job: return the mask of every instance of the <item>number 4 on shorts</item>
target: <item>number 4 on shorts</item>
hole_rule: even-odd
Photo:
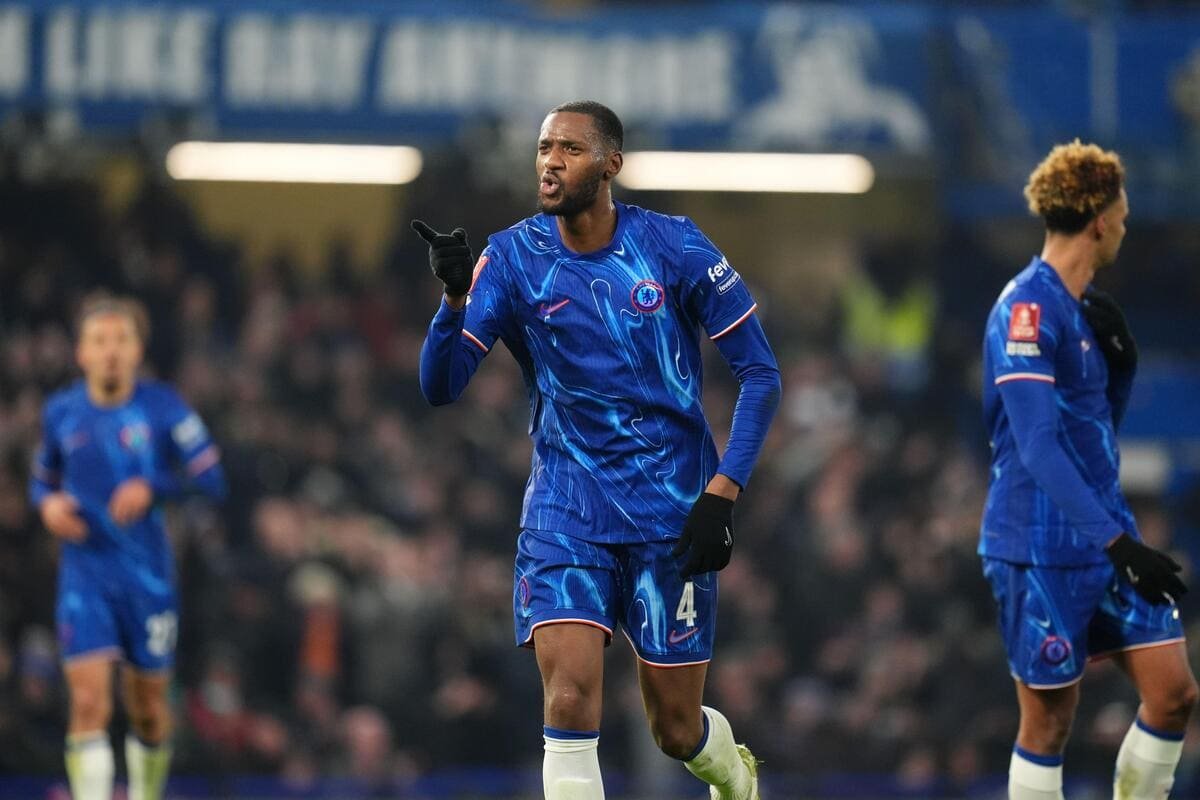
[[[684,621],[688,627],[694,627],[697,614],[694,603],[694,582],[688,581],[684,584],[682,594],[676,612],[676,619],[680,621]]]

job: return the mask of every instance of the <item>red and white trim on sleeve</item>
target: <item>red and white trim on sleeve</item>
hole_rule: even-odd
[[[1054,376],[1037,373],[1025,372],[1013,373],[996,377],[994,383],[996,385],[1017,380],[1031,380],[1044,382],[1054,384],[1055,380]]]
[[[714,341],[725,335],[737,327],[752,315],[757,308],[757,302],[742,315],[732,323],[719,332],[710,336],[710,340]]]
[[[473,270],[472,280],[468,292],[473,291],[481,273],[489,261],[489,256],[481,254]]]
[[[216,445],[210,445],[193,457],[187,464],[187,471],[191,477],[196,477],[219,462],[220,455],[219,450]]]
[[[478,338],[465,329],[462,330],[462,335],[467,338],[483,352],[488,354],[489,348],[482,343]]]

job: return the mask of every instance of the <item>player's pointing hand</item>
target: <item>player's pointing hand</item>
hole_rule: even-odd
[[[439,233],[423,221],[415,219],[411,221],[411,228],[429,244],[429,260],[432,271],[445,285],[445,294],[451,298],[459,298],[466,295],[471,285],[474,261],[465,230],[460,227],[455,229],[449,234]]]

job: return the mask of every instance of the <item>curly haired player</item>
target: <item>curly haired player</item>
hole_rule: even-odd
[[[991,479],[978,549],[999,608],[1000,625],[1020,706],[1020,726],[1010,766],[1009,797],[1015,800],[1062,798],[1062,755],[1079,697],[1079,684],[1087,657],[1111,656],[1136,686],[1142,703],[1117,757],[1113,798],[1132,800],[1166,799],[1172,785],[1187,721],[1197,698],[1197,686],[1188,663],[1176,601],[1186,590],[1173,559],[1141,542],[1136,523],[1119,486],[1116,432],[1127,404],[1137,363],[1137,349],[1116,301],[1090,285],[1095,273],[1114,262],[1123,238],[1128,207],[1122,164],[1117,154],[1077,141],[1056,147],[1032,173],[1025,191],[1030,210],[1046,223],[1043,252],[1006,286],[989,315],[985,334],[983,405],[992,447]]]

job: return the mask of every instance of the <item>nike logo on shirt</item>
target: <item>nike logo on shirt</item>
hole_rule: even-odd
[[[539,309],[539,315],[543,317],[548,317],[555,312],[571,302],[569,298],[549,306],[544,303],[540,304]]]

